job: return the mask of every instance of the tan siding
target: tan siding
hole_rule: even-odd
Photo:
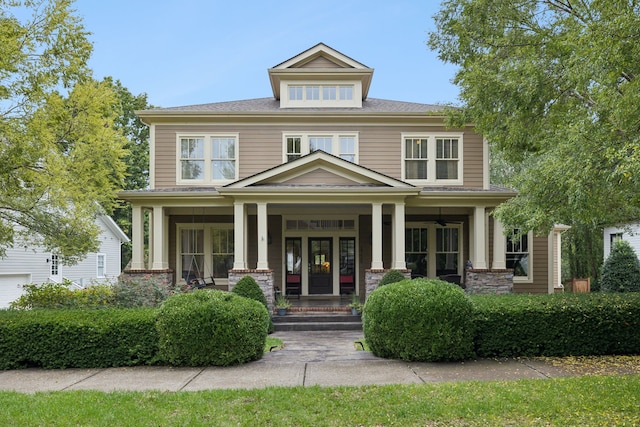
[[[521,293],[548,293],[548,242],[546,237],[534,237],[533,242],[533,251],[532,255],[533,259],[533,283],[518,283],[514,284],[514,292]]]
[[[244,178],[281,164],[283,157],[282,133],[325,132],[329,133],[344,132],[359,132],[359,163],[363,166],[397,179],[401,179],[402,144],[401,133],[440,132],[449,132],[443,127],[413,126],[377,126],[369,125],[351,126],[329,125],[294,126],[246,125],[156,125],[156,152],[155,165],[156,169],[155,188],[170,188],[176,186],[176,137],[180,132],[197,133],[239,133],[239,178]],[[463,178],[465,187],[482,188],[483,182],[482,176],[483,152],[481,137],[467,128],[464,139],[464,153]]]
[[[318,169],[290,180],[287,180],[282,183],[287,184],[310,185],[321,183],[331,185],[350,185],[354,184],[354,181],[334,174],[325,170]]]
[[[321,56],[309,62],[304,64],[300,67],[291,67],[294,68],[344,68],[324,57]]]

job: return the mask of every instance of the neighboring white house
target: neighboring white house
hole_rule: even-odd
[[[623,240],[628,241],[636,253],[636,255],[640,255],[640,224],[637,223],[633,224],[620,225],[615,227],[606,227],[604,230],[604,259],[607,260],[614,242],[618,240]]]
[[[55,253],[48,252],[40,247],[23,247],[18,244],[7,250],[6,257],[0,259],[0,308],[7,308],[11,302],[20,297],[23,292],[22,285],[31,283],[60,282],[64,279],[68,279],[81,286],[85,286],[91,283],[98,283],[116,280],[121,271],[121,244],[130,241],[126,235],[109,216],[103,215],[95,219],[101,230],[99,237],[99,252],[89,253],[85,258],[75,265],[71,266],[62,265]]]

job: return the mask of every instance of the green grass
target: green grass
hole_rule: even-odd
[[[267,337],[266,339],[264,351],[265,353],[282,349],[284,344],[282,340],[278,338],[272,337]]]
[[[276,426],[488,426],[567,426],[640,425],[640,376],[587,376],[544,380],[522,380],[506,382],[478,382],[356,387],[283,387],[254,390],[218,390],[195,392],[118,392],[109,393],[88,391],[49,392],[30,395],[11,392],[0,392],[0,425],[23,426],[66,426],[71,425],[94,426]]]

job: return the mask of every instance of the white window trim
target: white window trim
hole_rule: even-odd
[[[533,259],[533,251],[534,239],[533,232],[529,231],[527,234],[528,246],[528,256],[527,260],[528,264],[528,269],[527,276],[516,276],[514,273],[513,279],[514,283],[533,283],[533,268],[534,264]],[[507,236],[505,236],[505,248],[507,248]],[[505,256],[509,253],[505,251]]]
[[[437,279],[437,267],[436,256],[438,253],[436,249],[437,247],[437,235],[436,230],[440,228],[454,228],[458,229],[458,274],[462,276],[464,271],[464,262],[465,256],[463,252],[463,223],[455,224],[450,224],[445,227],[435,223],[415,222],[405,222],[405,230],[408,228],[427,228],[427,268],[428,278]]]
[[[177,273],[176,278],[177,282],[184,284],[184,280],[181,276],[182,268],[181,245],[181,234],[183,230],[204,230],[203,242],[204,254],[204,264],[202,274],[206,279],[213,274],[213,269],[212,260],[213,252],[211,231],[214,229],[234,229],[234,223],[176,223],[176,269]],[[215,277],[216,285],[228,285],[228,278],[221,278]]]
[[[314,137],[329,137],[332,139],[331,154],[337,157],[341,157],[340,146],[340,137],[349,137],[354,138],[354,153],[347,153],[354,155],[354,165],[359,163],[359,132],[307,132],[295,133],[283,132],[282,137],[282,153],[283,163],[288,162],[287,143],[287,138],[301,138],[301,150],[300,157],[304,156],[310,153],[310,139]]]
[[[96,256],[96,278],[100,279],[108,277],[107,276],[107,255],[104,253],[97,253]],[[103,260],[103,273],[104,274],[100,275],[99,261],[102,256]]]
[[[347,108],[351,107],[358,108],[362,108],[362,82],[351,80],[337,80],[333,81],[327,80],[301,81],[291,80],[283,80],[280,84],[280,91],[281,95],[280,104],[280,108],[307,108],[320,107],[333,108],[338,107]],[[302,87],[302,100],[294,100],[290,99],[289,87]],[[319,100],[307,99],[307,87],[319,87]],[[323,87],[336,87],[336,99],[324,99]],[[340,88],[346,86],[353,88],[352,93],[352,99],[340,99]]]
[[[426,133],[401,133],[401,174],[403,180],[414,185],[420,186],[437,185],[463,185],[464,165],[463,152],[464,154],[464,133],[460,132],[441,132],[435,133],[430,132]],[[437,138],[458,139],[458,179],[436,179],[436,161],[437,147],[436,140]],[[427,139],[427,180],[421,179],[419,180],[406,178],[406,173],[405,140],[408,138]]]
[[[238,180],[239,168],[239,133],[202,133],[182,132],[176,134],[176,181],[177,185],[209,185],[213,184],[224,185]],[[211,166],[212,158],[212,145],[211,140],[215,138],[235,138],[234,150],[235,164],[235,175],[233,179],[221,180],[216,180],[212,179],[212,170]],[[181,165],[181,138],[200,138],[204,139],[204,166],[203,179],[183,179]]]

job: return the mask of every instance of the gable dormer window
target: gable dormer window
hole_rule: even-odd
[[[358,133],[323,133],[321,134],[307,133],[290,135],[283,135],[284,143],[284,161],[287,162],[297,159],[312,152],[320,150],[354,163],[358,161]]]
[[[361,96],[362,87],[360,82],[311,82],[302,84],[298,82],[282,82],[283,87],[281,91],[285,95],[281,100],[281,108],[303,108],[307,107],[318,108],[328,107],[329,108],[358,108],[362,107]]]

